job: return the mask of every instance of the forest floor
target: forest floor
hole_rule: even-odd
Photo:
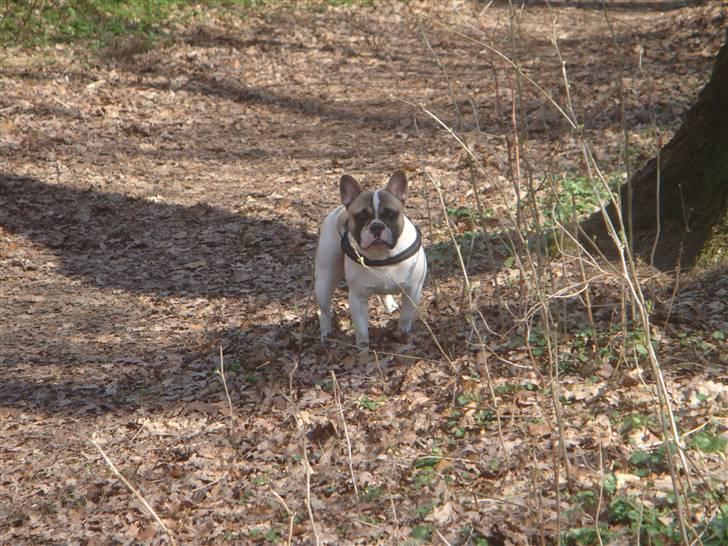
[[[551,361],[545,334],[531,311],[537,302],[504,244],[512,206],[499,190],[516,178],[511,105],[515,95],[530,130],[521,160],[537,183],[536,201],[548,208],[547,178],[582,189],[587,176],[577,135],[547,101],[483,43],[503,51],[560,104],[566,104],[559,52],[565,61],[574,113],[609,179],[624,180],[624,129],[629,136],[634,167],[656,153],[658,137],[666,141],[707,80],[728,23],[719,1],[675,10],[600,10],[526,5],[513,20],[502,3],[377,1],[374,6],[274,5],[255,10],[209,9],[173,27],[160,42],[124,41],[99,49],[70,44],[4,50],[0,64],[0,328],[0,544],[162,544],[169,538],[101,456],[92,439],[154,509],[178,543],[398,544],[403,542],[456,544],[598,543],[628,544],[678,541],[672,484],[640,330],[622,321],[620,284],[590,268],[595,336],[578,293],[558,300],[560,332]],[[422,227],[431,271],[421,308],[432,334],[421,321],[408,340],[393,335],[394,321],[373,304],[371,352],[355,350],[343,290],[336,297],[340,325],[328,346],[321,346],[311,293],[313,257],[319,222],[338,201],[338,179],[344,172],[375,188],[401,167],[412,179],[407,212]],[[646,269],[656,349],[691,466],[688,521],[706,542],[728,531],[726,443],[728,439],[728,276]],[[479,341],[467,320],[462,277],[433,181],[442,187],[448,219],[461,238],[483,339]],[[420,107],[431,111],[475,149],[490,175],[472,182],[472,164],[457,141]],[[580,277],[575,260],[547,265],[557,291]],[[486,214],[487,239],[472,224],[474,186]],[[556,420],[550,362],[559,361],[561,424]],[[222,349],[233,418],[218,369]]]

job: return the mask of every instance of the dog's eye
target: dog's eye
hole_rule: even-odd
[[[356,220],[360,222],[365,222],[370,216],[370,214],[365,210],[358,212],[355,216]]]
[[[395,211],[391,209],[383,209],[381,216],[384,220],[390,220],[390,221],[395,219],[397,215],[396,211]]]

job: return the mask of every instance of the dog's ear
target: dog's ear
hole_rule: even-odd
[[[399,170],[393,173],[388,182],[385,189],[392,194],[403,203],[407,200],[407,185],[408,184],[406,176],[404,172]]]
[[[340,180],[340,190],[341,200],[345,207],[348,207],[353,201],[362,191],[362,189],[353,177],[347,175],[343,175]]]

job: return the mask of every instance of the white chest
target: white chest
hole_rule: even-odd
[[[389,294],[396,295],[403,291],[408,292],[414,287],[421,286],[426,272],[426,262],[424,250],[420,249],[416,255],[405,261],[396,265],[380,267],[365,267],[346,258],[345,265],[345,275],[349,288],[359,294],[368,296],[375,294]]]

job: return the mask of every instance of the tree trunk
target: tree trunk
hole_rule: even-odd
[[[678,131],[657,157],[648,162],[631,180],[633,247],[635,252],[650,260],[656,233],[659,237],[653,264],[661,268],[673,268],[680,259],[683,265],[728,263],[728,40],[718,54],[711,78],[700,94],[696,103],[691,107]],[[601,213],[589,218],[581,227],[601,248],[608,239]],[[622,211],[626,230],[628,226],[629,183],[621,188]],[[607,211],[614,217],[614,208],[610,206]],[[658,181],[658,158],[659,162],[659,186]]]

